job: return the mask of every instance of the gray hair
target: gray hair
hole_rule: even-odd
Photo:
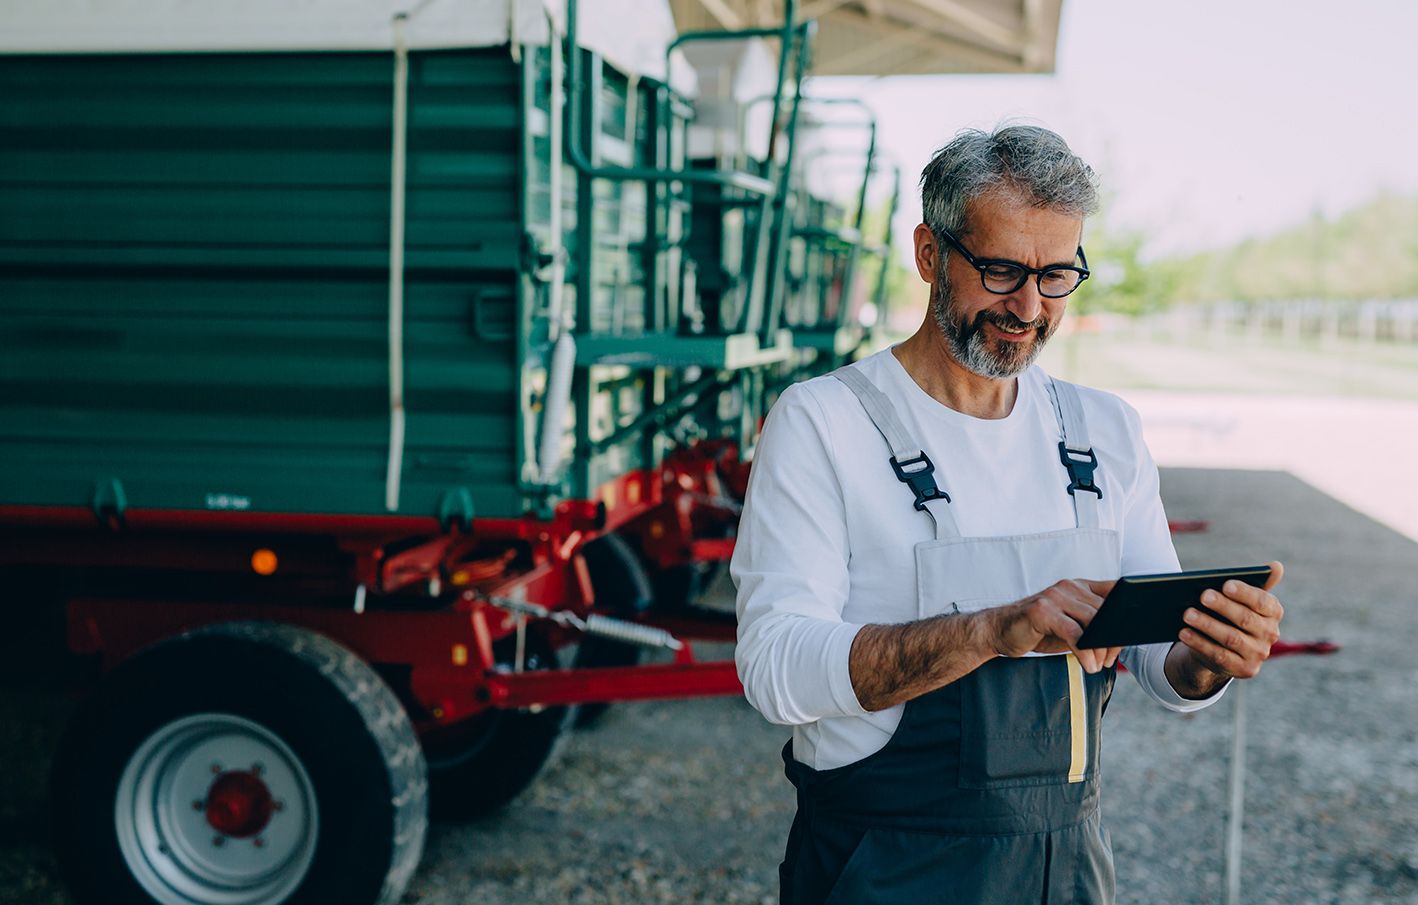
[[[1092,169],[1070,150],[1063,138],[1046,128],[1028,125],[1007,125],[989,133],[976,129],[961,130],[949,143],[937,151],[921,174],[923,221],[938,236],[942,228],[957,236],[964,234],[967,205],[990,192],[1001,189],[1011,189],[1035,206],[1082,218],[1098,211],[1098,180]]]

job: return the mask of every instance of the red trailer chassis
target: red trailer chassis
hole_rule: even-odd
[[[98,577],[66,597],[68,647],[75,653],[101,656],[105,671],[161,640],[213,623],[258,620],[298,625],[331,637],[374,665],[408,670],[401,692],[418,732],[458,722],[490,708],[525,708],[584,703],[742,694],[732,660],[699,661],[694,642],[734,642],[733,619],[693,610],[614,616],[637,626],[660,629],[681,642],[672,662],[627,666],[524,670],[494,652],[499,643],[528,632],[555,649],[579,641],[576,629],[497,606],[497,601],[516,601],[579,617],[613,615],[608,601],[600,601],[581,553],[587,543],[610,531],[635,541],[647,570],[728,559],[747,470],[727,443],[705,443],[677,454],[657,469],[631,472],[600,488],[599,499],[561,502],[550,519],[474,519],[470,525],[443,525],[435,518],[141,510],[101,519],[84,507],[0,507],[0,563],[94,572]],[[117,589],[102,586],[113,575],[127,576]],[[148,579],[163,591],[132,590]],[[197,594],[182,594],[182,586],[202,588]]]

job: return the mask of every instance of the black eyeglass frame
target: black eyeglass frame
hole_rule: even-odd
[[[1069,265],[1054,265],[1042,268],[1031,268],[1020,262],[1007,259],[978,259],[967,250],[959,240],[944,228],[933,230],[964,256],[967,262],[979,272],[983,288],[992,294],[1005,295],[1018,291],[1025,283],[1030,275],[1034,275],[1036,284],[1041,296],[1048,298],[1064,298],[1076,291],[1089,277],[1091,272],[1088,267],[1086,256],[1080,244],[1076,250],[1076,255],[1082,263],[1082,267]],[[1063,295],[1050,295],[1044,291],[1041,280],[1044,274],[1068,269],[1079,274],[1079,281]],[[1004,265],[1016,268],[1020,271],[1020,278],[1012,288],[1002,290],[993,288],[986,282],[986,269],[992,265]]]

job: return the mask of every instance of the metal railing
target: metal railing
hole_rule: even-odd
[[[652,190],[652,217],[657,219],[666,199],[662,198],[657,186],[676,183],[703,184],[741,192],[759,198],[759,237],[746,291],[747,303],[726,332],[756,332],[762,345],[771,345],[776,333],[782,254],[777,250],[769,261],[756,252],[784,230],[784,201],[790,176],[802,79],[807,68],[808,44],[812,23],[800,24],[795,21],[797,0],[786,0],[782,26],[724,31],[699,31],[680,34],[666,49],[665,80],[655,83],[657,123],[669,122],[668,112],[677,95],[671,83],[674,51],[691,42],[744,40],[757,37],[778,38],[780,45],[773,121],[776,141],[789,65],[793,65],[792,99],[784,131],[787,143],[786,161],[780,167],[766,166],[772,178],[737,170],[697,170],[686,167],[654,166],[611,166],[598,164],[582,145],[585,80],[578,44],[578,0],[568,0],[566,50],[570,56],[568,85],[569,127],[565,150],[567,160],[586,178],[645,182]]]

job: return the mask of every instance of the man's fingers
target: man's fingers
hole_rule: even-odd
[[[1188,609],[1184,614],[1184,621],[1196,631],[1201,633],[1227,649],[1243,653],[1250,636],[1237,628],[1229,625],[1197,609]]]
[[[1098,673],[1103,667],[1101,660],[1101,649],[1076,649],[1074,653],[1084,671],[1090,674]]]
[[[1261,615],[1278,619],[1283,613],[1283,608],[1276,597],[1264,589],[1242,582],[1233,580],[1225,583],[1222,592],[1226,597],[1243,604]],[[1209,591],[1203,594],[1216,594]]]
[[[1260,663],[1269,657],[1270,646],[1273,640],[1252,635],[1225,623],[1199,610],[1188,609],[1184,618],[1193,631],[1204,635],[1213,642],[1231,652],[1249,664],[1254,664],[1257,671]]]
[[[1205,662],[1213,665],[1224,674],[1242,678],[1252,678],[1260,671],[1260,663],[1249,660],[1199,632],[1190,628],[1185,628],[1180,631],[1179,640],[1202,658]]]
[[[1084,669],[1091,674],[1116,665],[1119,656],[1122,648],[1114,647],[1110,648],[1074,648],[1073,652]]]
[[[1257,634],[1263,619],[1249,607],[1225,596],[1208,591],[1201,594],[1200,603],[1204,606],[1231,623],[1237,628],[1248,634]]]
[[[1095,616],[1100,604],[1095,601],[1076,597],[1060,601],[1058,606],[1067,616],[1075,621],[1082,627],[1086,627]]]
[[[1080,583],[1084,584],[1091,592],[1101,598],[1106,598],[1116,584],[1116,580],[1101,580],[1081,579]]]
[[[1029,606],[1028,617],[1031,624],[1040,633],[1053,635],[1066,642],[1071,646],[1081,633],[1097,604],[1089,604],[1077,593],[1068,593],[1053,587],[1034,599]]]
[[[1225,596],[1208,591],[1202,595],[1200,603],[1233,624],[1247,634],[1267,643],[1273,643],[1278,637],[1278,627],[1283,610],[1278,601],[1266,592],[1251,588],[1263,597],[1254,603],[1237,602],[1233,596]]]
[[[1040,652],[1051,652],[1062,649],[1071,651],[1085,671],[1091,674],[1116,664],[1121,648],[1079,648],[1077,643],[1087,625],[1092,621],[1104,597],[1115,582],[1080,579],[1061,582],[1042,593],[1031,602],[1029,622],[1034,631],[1045,636],[1033,649]]]
[[[1071,648],[1074,648],[1078,639],[1082,635],[1083,627],[1077,619],[1062,609],[1048,608],[1043,611],[1043,623],[1041,627],[1046,633],[1059,639]]]
[[[1097,610],[1097,605],[1089,601],[1076,598],[1061,602],[1062,620],[1059,624],[1071,626],[1068,635],[1059,635],[1067,640],[1069,649],[1075,654],[1084,670],[1090,674],[1098,672],[1106,665],[1104,661],[1106,654],[1106,648],[1080,648],[1077,643],[1083,632],[1083,628],[1091,621]]]

